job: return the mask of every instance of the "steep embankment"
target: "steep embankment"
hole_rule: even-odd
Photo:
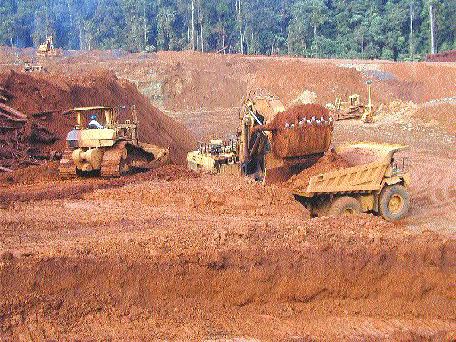
[[[35,121],[57,135],[58,139],[54,144],[45,148],[49,150],[64,150],[66,134],[74,124],[75,118],[63,115],[62,113],[74,107],[102,105],[109,106],[136,106],[140,124],[140,137],[142,141],[170,148],[172,161],[180,163],[185,160],[186,152],[193,148],[195,144],[193,136],[180,124],[171,119],[149,103],[148,99],[141,95],[134,85],[124,80],[120,80],[111,72],[86,73],[78,76],[65,76],[53,73],[29,74],[10,71],[0,75],[0,85],[13,95],[9,105],[28,115],[29,119]],[[53,113],[34,118],[32,114],[47,111]]]

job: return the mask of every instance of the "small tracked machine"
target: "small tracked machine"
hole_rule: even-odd
[[[133,106],[131,113],[132,118],[126,120],[122,123],[118,122],[120,108],[100,106],[96,107],[74,108],[63,115],[75,115],[77,123],[67,136],[67,147],[60,162],[59,172],[62,178],[70,178],[85,175],[99,175],[103,177],[118,177],[131,172],[150,169],[166,163],[169,159],[169,150],[158,146],[140,142],[138,138],[138,123],[136,110]],[[92,124],[95,119],[96,125]]]

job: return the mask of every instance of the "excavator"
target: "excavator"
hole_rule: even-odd
[[[212,173],[226,173],[227,168],[234,174],[232,164],[236,164],[237,173],[251,177],[265,184],[271,184],[285,181],[295,174],[314,163],[329,149],[332,139],[333,123],[328,110],[318,105],[307,105],[307,118],[304,113],[301,117],[282,118],[283,124],[277,123],[285,111],[285,107],[278,97],[271,95],[261,90],[249,93],[243,101],[239,115],[239,126],[236,140],[223,145],[221,140],[214,140],[210,143],[220,141],[219,148],[200,148],[196,151],[188,152],[187,159],[189,168],[196,170],[202,170]],[[315,106],[325,114],[317,117],[311,113]],[[199,146],[206,146],[204,143]]]
[[[243,102],[240,113],[240,125],[238,133],[239,139],[239,158],[242,174],[252,176],[266,184],[271,184],[285,181],[295,174],[315,163],[329,148],[332,140],[333,122],[328,110],[318,105],[302,105],[302,113],[289,117],[284,117],[285,109],[284,105],[277,97],[267,94],[254,92],[249,94]],[[316,107],[319,112],[315,112]]]
[[[330,170],[324,173],[312,175],[306,182],[298,182],[300,175],[319,161],[326,154],[330,154],[335,119],[326,107],[318,105],[303,105],[296,109],[286,111],[281,101],[276,96],[252,93],[243,102],[240,113],[240,123],[237,137],[236,152],[230,154],[230,160],[237,160],[239,174],[252,177],[266,185],[273,184],[281,184],[287,186],[298,201],[304,205],[315,216],[330,216],[368,212],[381,215],[386,220],[394,221],[404,218],[410,208],[410,196],[408,190],[410,183],[410,176],[406,169],[406,162],[399,163],[396,155],[408,148],[404,146],[395,144],[384,144],[365,142],[355,142],[335,147],[333,153],[344,158],[349,166]],[[211,150],[200,152],[208,160],[215,160],[220,156],[219,152]],[[214,163],[206,163],[196,168],[219,173],[213,167]],[[371,155],[369,160],[358,161],[358,156]],[[189,163],[198,164],[199,160],[188,158]],[[191,151],[187,157],[194,157]]]
[[[134,171],[152,169],[169,161],[169,150],[158,146],[140,142],[138,136],[138,121],[135,106],[131,111],[131,118],[120,124],[119,120],[120,108],[99,106],[95,107],[89,107],[75,108],[63,114],[76,116],[76,124],[66,137],[67,147],[60,161],[59,171],[61,178],[71,178],[86,175],[100,175],[104,177],[118,177]]]

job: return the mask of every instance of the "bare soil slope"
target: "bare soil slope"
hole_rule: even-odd
[[[186,129],[151,105],[148,100],[137,91],[136,87],[127,81],[118,79],[115,75],[110,72],[87,73],[71,76],[53,73],[44,73],[32,74],[10,71],[0,75],[0,86],[14,95],[9,105],[29,115],[30,119],[38,122],[57,135],[58,139],[54,145],[45,147],[46,149],[60,151],[64,149],[66,135],[75,123],[75,117],[61,114],[74,107],[103,105],[108,106],[124,106],[128,108],[136,104],[140,123],[140,137],[142,141],[170,148],[173,161],[181,163],[185,161],[186,153],[193,148],[195,142],[193,137]],[[40,119],[34,119],[31,114],[44,111],[51,111],[53,115]]]
[[[373,217],[309,219],[308,214],[285,189],[274,187],[265,188],[250,181],[218,176],[204,176],[200,178],[181,178],[169,182],[155,179],[137,180],[123,187],[94,190],[80,188],[80,197],[11,203],[1,214],[2,259],[0,264],[1,296],[0,330],[4,337],[13,338],[63,339],[110,338],[117,340],[134,338],[211,339],[249,336],[269,340],[301,338],[314,339],[426,338],[450,340],[455,327],[454,283],[456,242],[437,233],[416,234]],[[66,188],[54,182],[47,187]],[[340,324],[327,326],[329,320]]]

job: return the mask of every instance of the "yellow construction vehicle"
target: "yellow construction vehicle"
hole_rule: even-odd
[[[74,108],[63,115],[75,115],[77,122],[74,128],[67,134],[67,148],[64,152],[60,164],[59,171],[62,178],[70,178],[78,175],[91,174],[100,175],[104,177],[118,177],[132,171],[144,169],[150,169],[167,162],[169,158],[169,150],[161,147],[140,142],[138,138],[138,122],[135,108],[133,107],[131,113],[132,120],[127,120],[123,123],[118,122],[120,108],[100,106],[96,107]]]
[[[38,56],[47,57],[54,57],[59,55],[60,54],[59,50],[54,47],[53,38],[52,36],[47,36],[45,42],[39,45],[38,49],[37,50],[37,54]]]
[[[252,176],[266,184],[271,184],[285,181],[298,172],[316,162],[329,148],[332,140],[333,120],[329,116],[316,118],[311,114],[306,118],[305,113],[285,123],[283,127],[277,127],[274,123],[276,119],[281,116],[285,109],[281,101],[275,96],[253,93],[248,96],[241,107],[239,135],[239,157],[242,174]],[[313,104],[311,111],[315,108],[328,112],[321,106]]]
[[[188,167],[195,171],[202,171],[210,173],[218,173],[239,174],[237,143],[236,139],[230,139],[227,143],[222,140],[211,140],[209,144],[200,143],[198,150],[187,153],[187,157]]]
[[[240,173],[254,178],[267,184],[284,181],[301,170],[317,161],[330,146],[332,135],[332,119],[314,118],[309,116],[308,120],[300,120],[290,121],[288,127],[271,127],[278,114],[285,112],[285,107],[277,97],[267,94],[263,91],[252,92],[244,99],[240,112],[240,123],[237,135],[236,144],[230,143],[227,152],[222,153],[218,152],[214,153],[218,148],[210,148],[215,144],[204,145],[196,151],[188,152],[187,159],[190,168],[196,170],[205,170],[214,173],[225,172],[228,168],[230,173]],[[220,150],[224,150],[228,147],[217,143]],[[238,164],[238,170],[234,172],[234,163]]]
[[[333,111],[333,116],[336,121],[340,120],[353,119],[360,119],[364,122],[369,123],[373,121],[373,107],[371,93],[371,86],[372,82],[370,80],[367,82],[368,86],[368,103],[366,106],[361,100],[359,94],[353,94],[348,97],[348,101],[342,101],[342,98],[340,96],[336,97],[335,103],[326,105],[328,108]]]
[[[301,185],[295,181],[293,192],[297,199],[307,207],[314,216],[334,216],[344,214],[352,214],[362,212],[371,212],[379,214],[387,220],[392,221],[402,219],[408,212],[410,205],[410,197],[408,189],[410,182],[410,176],[406,169],[405,158],[400,164],[394,157],[396,153],[406,150],[407,146],[392,144],[366,143],[362,142],[343,145],[335,148],[336,153],[354,166],[334,170],[311,177],[308,183]],[[358,161],[360,156],[370,156],[369,160]]]
[[[244,100],[240,113],[240,124],[236,145],[231,145],[226,154],[221,141],[213,141],[208,145],[201,145],[198,151],[190,152],[187,158],[190,168],[196,170],[208,170],[213,173],[220,173],[228,164],[231,171],[239,167],[241,174],[253,177],[264,184],[271,184],[284,182],[295,176],[299,179],[299,174],[316,163],[331,146],[333,129],[333,118],[329,116],[313,117],[305,117],[309,111],[324,113],[324,108],[318,105],[302,108],[303,112],[294,117],[284,113],[285,108],[278,98],[270,95],[260,95],[253,93]],[[352,167],[337,169],[311,177],[310,182],[300,185],[292,180],[294,196],[316,216],[337,215],[345,213],[366,212],[378,213],[387,220],[399,220],[407,214],[410,204],[410,196],[408,191],[410,176],[405,170],[405,161],[400,165],[394,158],[395,154],[406,149],[406,146],[374,143],[356,143],[337,146],[334,151]],[[277,117],[284,127],[277,127]],[[372,106],[370,102],[367,107],[372,113]],[[367,155],[369,160],[364,159]]]

